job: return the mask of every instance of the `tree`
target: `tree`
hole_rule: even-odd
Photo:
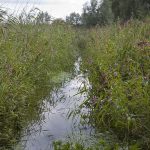
[[[100,24],[103,25],[111,24],[113,22],[114,18],[114,16],[111,8],[112,4],[113,3],[109,0],[104,0],[99,7],[99,10],[101,14],[100,17],[101,17],[100,20]]]
[[[110,0],[104,0],[101,2],[100,2],[97,0],[91,0],[90,5],[89,5],[86,3],[83,8],[82,20],[84,25],[89,26],[93,26],[98,24],[99,25],[103,25],[110,24],[113,20],[113,15],[111,7],[112,3]]]
[[[136,18],[140,19],[145,17],[146,15],[150,15],[150,1],[148,0],[111,0],[112,4],[112,11],[115,17],[115,20],[119,18],[124,21],[129,20],[131,18]]]
[[[36,18],[35,21],[36,19],[36,24],[49,24],[51,20],[51,16],[46,12],[41,11],[41,12],[38,13]]]
[[[99,24],[100,24],[100,18],[101,14],[99,10],[99,4],[97,0],[91,0],[90,4],[86,3],[85,3],[83,7],[82,20],[83,24],[87,26],[93,26]]]
[[[81,25],[81,17],[79,13],[76,13],[74,12],[70,14],[71,15],[66,17],[66,22],[72,25],[79,26],[77,25]]]
[[[98,24],[99,25],[105,25],[110,24],[114,21],[118,20],[118,18],[124,22],[132,18],[135,19],[142,19],[146,16],[150,15],[150,0],[105,0],[101,1],[95,0],[91,0],[90,4],[86,3],[83,7],[82,19],[82,23],[86,26],[94,26]]]

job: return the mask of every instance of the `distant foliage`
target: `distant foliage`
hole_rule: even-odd
[[[85,3],[83,7],[83,12],[81,15],[81,24],[88,27],[98,25],[102,26],[110,24],[115,21],[122,20],[120,21],[125,22],[131,19],[142,19],[150,15],[150,1],[148,0],[102,0],[104,1],[96,0],[91,0],[90,3]],[[72,13],[66,20],[70,22],[75,25],[77,24],[77,15],[74,13]]]
[[[66,22],[72,25],[77,25],[77,26],[81,24],[81,17],[79,13],[76,13],[74,12],[72,13],[68,16],[66,16]]]
[[[150,15],[150,1],[148,0],[110,0],[112,3],[112,10],[116,20],[117,19],[119,18],[123,20],[124,21],[128,20],[132,18],[136,18],[140,19],[146,16],[146,15]]]
[[[101,16],[99,9],[99,5],[97,0],[91,0],[90,4],[86,3],[83,7],[82,21],[84,25],[88,26],[92,26],[100,23],[100,14]]]
[[[52,25],[65,25],[66,23],[63,19],[59,18],[56,19],[55,18],[52,22]]]
[[[100,25],[104,25],[108,24],[113,21],[113,16],[111,8],[111,2],[108,0],[103,1],[102,3],[96,0],[91,0],[90,4],[86,3],[83,8],[82,21],[84,25],[89,26],[98,25],[96,24]]]
[[[47,13],[49,12],[45,12],[41,11],[43,12],[39,12],[35,20],[37,24],[43,24],[44,23],[49,24],[51,20],[51,16]]]

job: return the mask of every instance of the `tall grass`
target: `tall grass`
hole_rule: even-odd
[[[51,90],[56,83],[53,78],[58,75],[62,72],[71,72],[74,63],[75,57],[75,47],[73,44],[73,40],[75,36],[75,32],[68,26],[58,24],[52,25],[43,25],[21,24],[14,21],[10,21],[12,22],[7,24],[1,23],[0,26],[0,149],[10,149],[20,139],[20,135],[22,128],[26,126],[30,121],[37,118],[39,113],[39,108],[43,98],[48,95]]]
[[[117,136],[119,142],[123,143],[125,147],[129,149],[133,148],[138,149],[150,149],[150,85],[149,81],[150,75],[150,25],[147,19],[147,23],[136,21],[131,21],[126,25],[121,25],[119,24],[108,27],[101,28],[97,27],[93,29],[89,29],[87,32],[87,37],[83,38],[83,44],[79,44],[85,46],[81,50],[83,61],[82,69],[87,71],[90,83],[91,83],[91,88],[89,91],[89,98],[84,104],[87,108],[87,106],[91,108],[91,112],[89,116],[91,124],[99,130],[99,132],[107,131]]]
[[[87,92],[89,93],[89,97],[79,108],[86,107],[90,108],[91,112],[82,118],[81,114],[81,119],[89,119],[89,123],[95,130],[96,134],[106,135],[106,137],[100,136],[95,145],[94,145],[89,148],[81,144],[68,142],[69,143],[55,142],[53,147],[57,150],[99,150],[104,149],[113,150],[111,149],[118,150],[122,149],[137,150],[141,149],[143,150],[150,149],[150,81],[149,83],[150,75],[150,29],[149,18],[146,22],[132,21],[124,25],[117,24],[101,28],[98,27],[89,29],[85,31],[80,30],[79,40],[77,42],[82,58],[82,71],[87,73],[91,87]],[[112,135],[113,139],[109,139],[108,135]]]
[[[5,23],[0,21],[0,149],[10,149],[19,141],[21,130],[25,127],[34,119],[38,119],[40,112],[40,105],[42,101],[57,84],[55,83],[56,76],[63,72],[72,72],[73,66],[77,51],[79,47],[82,58],[82,70],[87,72],[91,87],[89,90],[89,98],[81,106],[89,107],[91,111],[88,116],[83,116],[89,118],[89,124],[93,126],[98,132],[108,132],[116,136],[119,144],[124,148],[133,149],[150,149],[150,95],[149,91],[150,87],[149,81],[150,75],[150,30],[149,19],[144,22],[135,21],[131,21],[126,25],[122,25],[118,24],[101,28],[98,27],[85,30],[81,30],[77,33],[69,26],[63,23],[56,23],[49,25],[40,25],[22,23],[10,17],[10,22]],[[54,149],[85,149],[81,144],[64,144],[55,142]],[[107,149],[119,149],[118,145],[113,142],[112,147],[100,139],[100,145],[104,145]],[[99,149],[99,144],[93,149]],[[94,148],[86,148],[90,150]]]

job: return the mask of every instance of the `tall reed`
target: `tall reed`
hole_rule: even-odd
[[[118,140],[130,149],[130,146],[135,146],[141,149],[150,149],[150,91],[149,93],[150,85],[149,81],[150,77],[150,26],[148,22],[131,21],[126,25],[122,25],[118,24],[107,27],[101,28],[98,27],[87,30],[87,36],[84,41],[86,43],[83,50],[81,51],[83,59],[83,64],[82,69],[86,71],[88,75],[91,84],[91,88],[89,91],[89,98],[82,106],[87,106],[91,108],[91,112],[89,116],[90,120],[90,124],[99,130],[99,132],[107,131],[117,136]]]
[[[0,149],[11,149],[11,147],[19,141],[22,129],[32,121],[37,119],[40,113],[40,105],[45,96],[47,96],[55,85],[56,87],[56,82],[53,78],[63,72],[71,72],[74,63],[75,57],[75,48],[73,44],[75,33],[73,29],[69,26],[61,24],[49,25],[45,25],[23,24],[11,17],[11,21],[7,22],[8,23],[2,22],[0,24]]]

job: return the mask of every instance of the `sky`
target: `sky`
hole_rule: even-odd
[[[47,11],[49,14],[55,18],[64,18],[72,12],[82,13],[80,12],[82,12],[83,4],[84,4],[90,0],[0,0],[0,7],[7,8],[9,12],[18,13],[24,8],[28,8],[29,9],[33,7],[36,7],[43,11]]]

